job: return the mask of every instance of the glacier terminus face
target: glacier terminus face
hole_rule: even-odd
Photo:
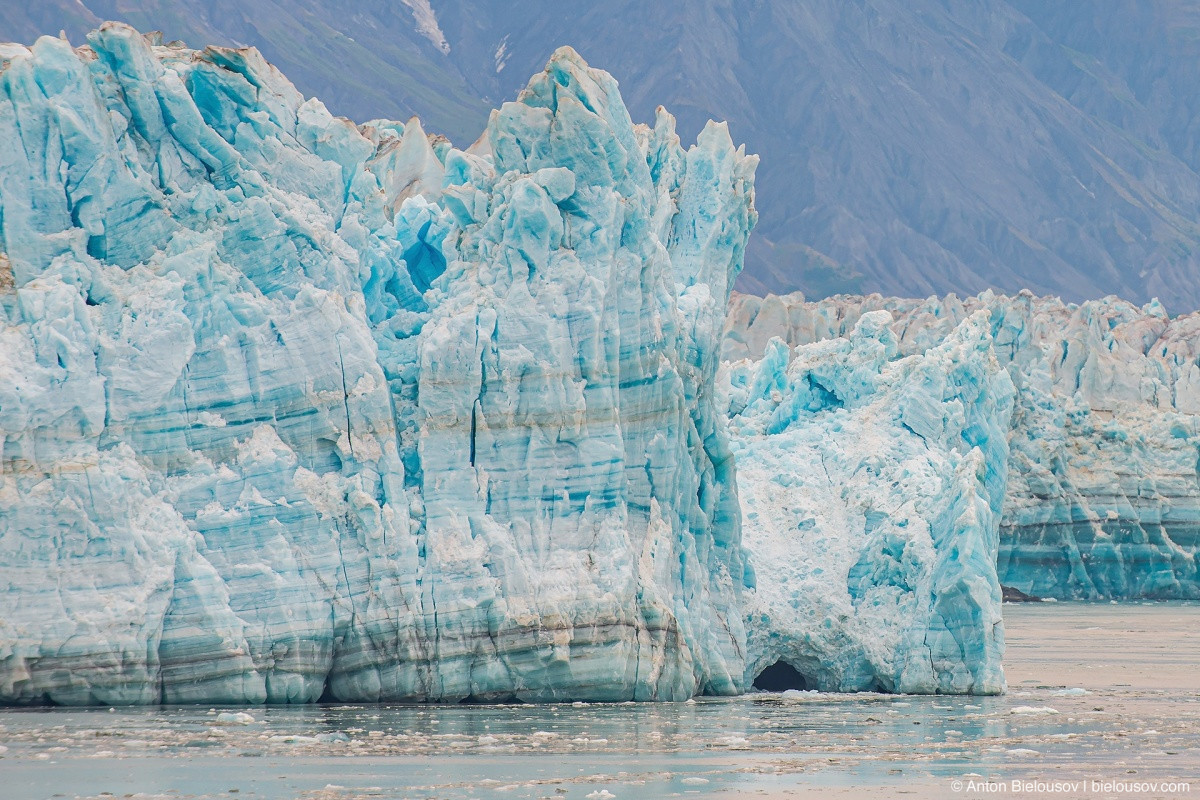
[[[1001,583],[1056,597],[1187,591],[1193,555],[1108,531],[1134,515],[1146,533],[1147,501],[1101,506],[1077,455],[1103,465],[1129,428],[1099,425],[1102,397],[1155,405],[1146,440],[1172,447],[1126,446],[1182,480],[1155,477],[1153,495],[1121,476],[1122,498],[1157,496],[1164,531],[1187,515],[1165,499],[1187,496],[1191,362],[1180,335],[1167,373],[1147,361],[1137,385],[1093,341],[1064,336],[1064,357],[1028,298],[928,301],[756,299],[731,294],[754,222],[754,157],[734,145],[724,124],[710,123],[686,150],[662,108],[651,126],[633,124],[614,80],[564,47],[465,151],[412,120],[350,123],[303,96],[253,49],[192,49],[110,22],[78,49],[55,37],[0,49],[0,704],[82,704],[677,700],[742,693],[780,669],[797,689],[988,694],[1004,691]],[[1164,336],[1154,320],[1104,334],[1102,313],[1087,323],[1110,353]],[[1137,558],[1165,559],[1148,577]],[[1064,572],[1057,546],[1079,555]]]
[[[484,137],[467,152],[423,132],[416,121],[352,124],[304,98],[253,50],[186,50],[108,23],[77,50],[58,38],[0,48],[0,585],[0,701],[8,703],[305,702],[320,700],[674,699],[742,691],[746,662],[741,593],[747,577],[731,448],[714,394],[725,308],[755,216],[752,204],[755,158],[734,147],[724,125],[712,124],[685,151],[664,111],[651,128],[633,125],[612,79],[563,48],[517,99],[494,112]]]

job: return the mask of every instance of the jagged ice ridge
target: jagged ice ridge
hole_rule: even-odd
[[[725,425],[711,399],[724,311],[752,224],[753,158],[734,148],[724,125],[712,124],[684,151],[665,111],[651,128],[632,125],[613,80],[563,48],[522,94],[493,114],[484,138],[468,153],[425,135],[416,121],[351,124],[303,97],[253,50],[184,50],[108,23],[77,50],[55,38],[0,49],[0,178],[4,290],[0,298],[0,584],[0,701],[57,703],[302,702],[318,700],[673,699],[742,689],[745,638],[738,596],[745,568]]]

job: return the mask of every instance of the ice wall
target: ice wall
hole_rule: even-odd
[[[744,522],[744,539],[755,569],[755,586],[746,596],[748,643],[747,682],[780,661],[799,672],[807,688],[835,691],[877,690],[893,692],[990,694],[1003,691],[1001,593],[995,570],[1000,509],[1004,495],[1013,386],[994,356],[986,311],[970,316],[936,346],[923,353],[901,358],[888,311],[864,313],[847,335],[791,349],[778,338],[768,341],[762,359],[730,363],[724,372]]]
[[[737,359],[762,353],[773,335],[797,345],[847,335],[862,315],[883,309],[890,311],[899,354],[920,354],[944,341],[961,321],[979,310],[989,311],[996,352],[1018,389],[1010,433],[1009,481],[1003,511],[998,569],[1003,584],[1036,596],[1067,598],[1200,598],[1200,314],[1170,318],[1158,302],[1141,307],[1113,298],[1076,305],[1025,294],[1009,297],[984,293],[977,297],[912,300],[878,297],[838,297],[806,303],[801,295],[761,298],[735,294],[729,311],[724,357]]]
[[[724,126],[712,124],[684,151],[663,111],[652,128],[632,125],[613,80],[564,48],[518,98],[494,113],[484,138],[466,153],[406,122],[349,123],[302,96],[253,50],[184,50],[108,23],[77,50],[57,38],[0,48],[0,703],[306,702],[315,700],[670,699],[743,689],[745,636],[739,597],[745,571],[731,453],[713,393],[726,302],[753,222],[753,157],[734,147]]]

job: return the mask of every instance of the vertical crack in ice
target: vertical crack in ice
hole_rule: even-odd
[[[338,367],[342,389],[342,397],[345,415],[347,443],[351,456],[355,456],[354,449],[354,438],[351,426],[351,416],[349,406],[349,390],[346,382],[344,357],[341,341],[335,338],[337,343],[338,355]]]

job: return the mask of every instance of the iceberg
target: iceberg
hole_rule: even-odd
[[[732,453],[715,387],[727,301],[753,224],[753,157],[734,147],[725,125],[712,123],[684,150],[664,110],[650,127],[632,124],[614,81],[564,47],[517,98],[494,112],[482,139],[466,151],[423,131],[418,121],[352,124],[303,97],[254,50],[188,49],[110,22],[75,50],[59,38],[0,48],[0,703],[80,704],[309,702],[314,701],[673,700],[745,689],[746,643],[741,595],[748,579]]]
[[[761,360],[735,360],[723,372],[743,517],[743,537],[756,575],[746,595],[747,684],[768,676],[790,677],[792,688],[846,691],[994,694],[1004,690],[1001,591],[996,572],[1000,513],[1005,494],[1013,384],[994,356],[987,311],[973,313],[928,351],[901,358],[892,315],[880,309],[860,315],[848,335],[791,348],[778,337],[767,340]]]
[[[898,357],[923,354],[949,340],[959,325],[981,311],[988,313],[996,354],[1017,388],[1009,439],[1008,478],[1001,517],[998,572],[1002,584],[1034,597],[1090,600],[1138,598],[1200,599],[1200,313],[1170,317],[1157,300],[1140,307],[1113,297],[1076,305],[1027,293],[1009,297],[986,292],[975,297],[914,299],[840,296],[807,303],[801,295],[757,297],[733,295],[723,347],[725,359],[762,358],[774,336],[796,347],[849,336],[861,318],[887,310]]]

